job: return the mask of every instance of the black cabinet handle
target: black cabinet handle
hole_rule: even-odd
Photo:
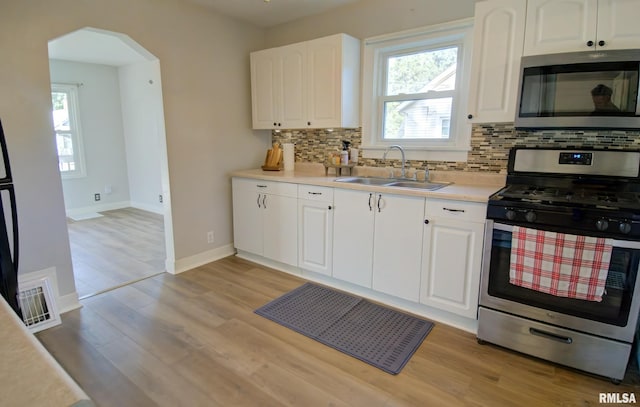
[[[369,195],[368,205],[371,212],[373,210],[372,205],[372,201],[371,203],[373,195],[371,192]]]
[[[322,195],[322,193],[318,192],[308,192],[308,194],[313,195]]]
[[[602,47],[603,46],[607,43],[603,40],[600,40],[598,43],[598,45]]]
[[[381,201],[382,197],[380,194],[378,197],[377,208],[378,208],[378,212],[381,212]]]
[[[267,185],[263,185],[259,184],[256,186],[259,188],[267,188]]]
[[[466,210],[459,209],[455,209],[443,207],[443,210],[451,212],[455,212],[464,213],[465,211]]]
[[[594,41],[591,41],[591,40],[586,43],[586,44],[588,47],[592,47],[594,45]]]
[[[261,208],[260,199],[261,195],[259,193],[257,197],[257,202],[258,208]]]
[[[263,195],[263,197],[262,204],[264,209],[266,209],[266,196],[268,195]]]
[[[425,219],[424,222],[425,225],[427,225],[431,222],[427,219]]]
[[[473,117],[473,115],[472,114],[468,114],[467,118],[470,119],[474,118]]]
[[[332,210],[333,209],[332,206],[328,206],[328,210]]]
[[[306,122],[308,123],[306,124],[310,126],[311,124],[311,122]]]

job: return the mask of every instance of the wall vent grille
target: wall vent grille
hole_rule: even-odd
[[[40,279],[22,282],[20,285],[19,298],[24,323],[29,329],[33,333],[58,325],[61,323],[56,303],[52,293],[48,278]]]

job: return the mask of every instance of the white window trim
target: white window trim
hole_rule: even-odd
[[[51,83],[51,92],[64,92],[68,93],[68,102],[70,106],[69,111],[70,116],[69,119],[73,129],[76,131],[72,133],[72,141],[74,146],[74,150],[77,154],[77,164],[79,168],[73,171],[59,171],[62,179],[69,179],[86,177],[86,170],[82,132],[78,115],[80,107],[78,97],[78,86],[74,85],[58,83]],[[57,138],[57,132],[53,131]],[[56,142],[56,153],[57,151],[57,140]]]
[[[414,48],[419,45],[430,45],[442,46],[457,44],[463,48],[459,55],[456,85],[459,93],[452,109],[450,128],[450,140],[419,140],[403,139],[400,144],[405,148],[407,159],[414,160],[460,161],[466,162],[470,148],[471,132],[471,125],[466,118],[468,99],[472,49],[473,18],[369,38],[364,40],[363,88],[362,97],[362,152],[364,158],[382,158],[385,150],[392,144],[398,144],[398,140],[382,140],[382,133],[379,118],[382,114],[377,96],[384,85],[380,80],[385,76],[381,71],[383,63],[383,57],[390,52]]]

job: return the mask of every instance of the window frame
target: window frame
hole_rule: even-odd
[[[471,125],[466,117],[468,100],[472,47],[473,19],[466,19],[447,23],[365,39],[364,44],[363,82],[362,102],[363,104],[362,143],[363,158],[382,158],[384,152],[391,144],[402,144],[407,154],[407,159],[421,160],[466,161],[470,149]],[[387,58],[428,50],[446,48],[453,46],[458,46],[458,61],[456,71],[456,89],[452,91],[438,91],[439,96],[454,93],[449,134],[449,138],[417,139],[406,138],[398,139],[383,139],[384,123],[384,103],[399,96],[385,96],[387,81]],[[416,101],[416,96],[432,95],[432,92],[407,95]]]
[[[65,171],[61,170],[58,152],[58,132],[55,128],[55,123],[53,123],[56,150],[56,154],[58,158],[58,170],[62,179],[69,179],[86,177],[86,171],[85,158],[82,133],[79,117],[80,113],[80,109],[77,85],[58,83],[51,83],[51,93],[66,93],[69,113],[69,131],[59,132],[66,134],[71,134],[71,142],[73,146],[73,152],[74,161],[77,169]],[[52,115],[53,113],[53,104],[52,106]]]

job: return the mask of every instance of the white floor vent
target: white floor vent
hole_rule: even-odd
[[[19,296],[21,309],[23,316],[23,321],[30,331],[34,333],[60,324],[61,322],[54,296],[52,294],[51,286],[48,278],[41,278],[34,280],[30,280],[24,281],[19,284]]]

